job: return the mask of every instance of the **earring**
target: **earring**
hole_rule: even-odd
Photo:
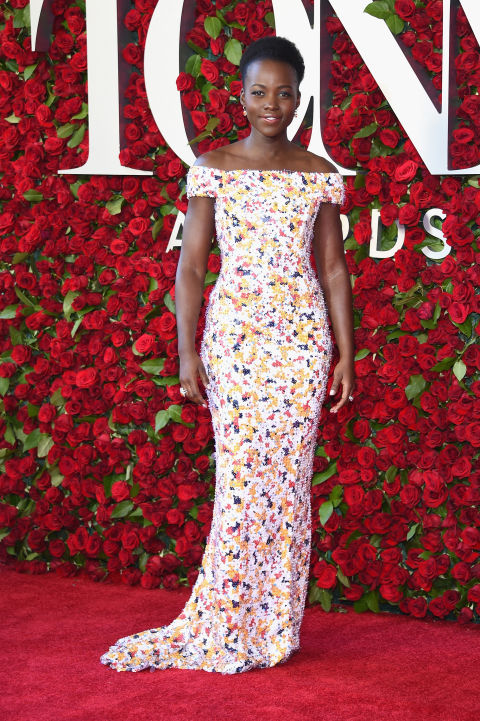
[[[246,116],[247,116],[247,112],[244,106],[243,109],[243,115]]]
[[[296,111],[295,109],[294,116],[295,117],[299,116],[298,115],[297,109]]]

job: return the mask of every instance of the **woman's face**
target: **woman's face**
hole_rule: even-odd
[[[300,95],[296,73],[293,67],[286,62],[268,59],[255,60],[248,66],[240,98],[247,112],[248,118],[252,126],[262,134],[270,137],[274,137],[284,132],[292,121],[296,109],[300,102]]]

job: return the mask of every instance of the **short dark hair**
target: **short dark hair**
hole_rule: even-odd
[[[240,62],[239,69],[242,80],[244,81],[249,65],[255,61],[259,60],[268,59],[284,62],[290,65],[295,70],[299,86],[304,76],[305,68],[304,60],[300,52],[294,43],[286,38],[275,36],[267,36],[259,39],[252,43],[244,50]]]

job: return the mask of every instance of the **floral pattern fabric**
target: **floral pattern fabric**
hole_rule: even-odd
[[[215,436],[216,488],[212,524],[198,576],[184,609],[170,625],[122,637],[100,659],[118,672],[178,668],[233,674],[285,662],[299,647],[299,636],[307,592],[311,538],[311,479],[317,428],[331,359],[331,341],[321,286],[309,260],[315,218],[322,202],[342,203],[345,195],[340,174],[276,170],[226,170],[194,165],[187,176],[187,196],[207,196],[215,199],[215,224],[223,265],[210,297],[200,353],[209,378],[207,394]]]

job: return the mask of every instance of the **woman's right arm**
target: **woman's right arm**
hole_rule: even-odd
[[[204,385],[208,385],[208,378],[202,361],[195,349],[195,337],[203,296],[205,278],[209,253],[214,232],[214,199],[210,197],[199,197],[195,196],[190,198],[184,224],[181,250],[176,274],[175,293],[176,314],[180,368],[179,377],[181,386],[186,389],[188,399],[206,407],[206,402],[199,391],[198,380],[199,375]]]

